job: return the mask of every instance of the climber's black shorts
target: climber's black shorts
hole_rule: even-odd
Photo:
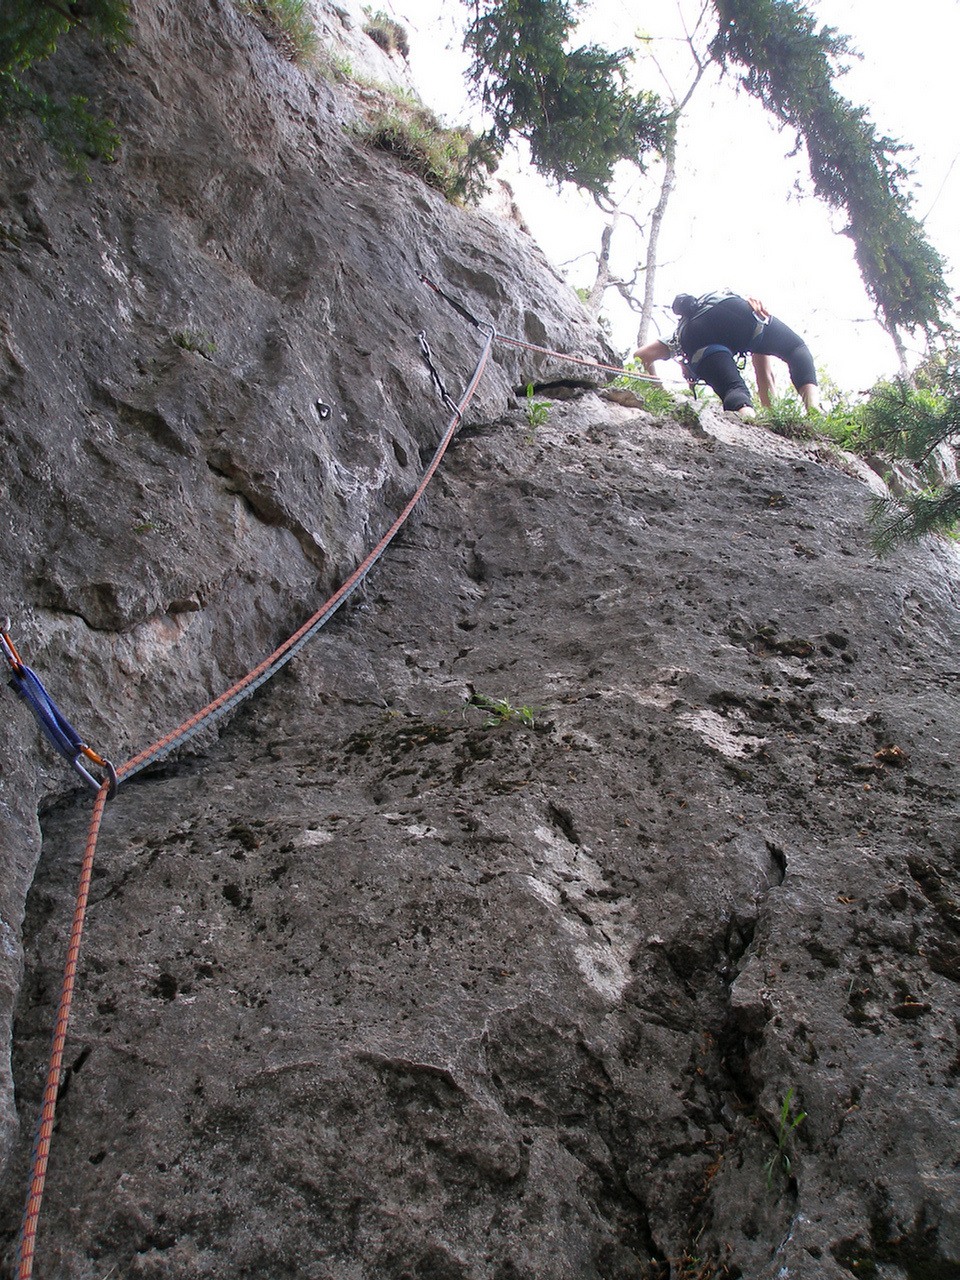
[[[775,317],[771,317],[758,331],[758,319],[744,298],[731,297],[723,300],[703,314],[688,321],[683,327],[683,347],[687,358],[707,346],[718,344],[727,350],[706,355],[693,369],[697,377],[708,383],[723,401],[725,409],[737,409],[751,403],[751,398],[736,363],[734,352],[751,352],[779,357],[788,364],[791,380],[795,388],[818,382],[812,356],[803,339]]]

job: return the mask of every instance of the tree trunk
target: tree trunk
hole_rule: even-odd
[[[586,303],[586,309],[592,317],[598,316],[601,308],[610,276],[609,261],[612,236],[619,217],[619,210],[614,209],[610,223],[604,228],[601,240],[601,249],[598,261],[597,274]]]
[[[899,362],[901,378],[912,386],[914,381],[908,367],[905,347],[896,326],[892,324],[885,325],[895,347]]]
[[[676,119],[668,138],[664,156],[665,168],[658,201],[651,218],[645,266],[644,297],[637,343],[638,347],[644,346],[647,341],[653,313],[656,276],[658,243],[661,226],[676,179]]]

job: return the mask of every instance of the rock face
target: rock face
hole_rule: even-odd
[[[684,424],[583,394],[531,429],[510,391],[564,371],[502,348],[428,497],[357,599],[200,754],[161,766],[120,788],[101,837],[38,1248],[38,1276],[329,1277],[338,1280],[589,1280],[960,1275],[957,1134],[960,829],[957,808],[960,556],[939,543],[876,563],[863,530],[869,477],[848,459],[732,423],[707,407]],[[426,327],[437,364],[457,390],[474,364],[477,336],[416,281],[424,270],[509,334],[600,356],[601,342],[526,237],[445,204],[343,132],[349,102],[284,62],[228,7],[156,5],[121,58],[62,66],[108,86],[129,140],[118,165],[75,183],[25,149],[5,169],[2,191],[4,582],[17,641],[93,744],[118,760],[203,704],[309,613],[402,507],[444,418],[412,335]],[[3,1203],[8,1239],[16,1232],[89,806],[12,702],[3,726],[6,995],[14,1000],[22,903],[31,878],[13,1068],[25,1121],[8,1168]]]
[[[593,325],[529,238],[486,217],[457,209],[353,136],[353,100],[280,57],[256,24],[229,5],[196,1],[138,8],[132,45],[109,57],[78,43],[45,72],[59,88],[83,94],[109,111],[125,138],[118,164],[72,178],[50,154],[21,142],[0,173],[0,418],[4,536],[0,544],[1,611],[13,617],[15,642],[91,745],[120,761],[231,683],[320,603],[402,507],[447,418],[416,340],[423,329],[451,391],[458,394],[480,351],[475,332],[417,279],[425,272],[506,334],[589,356],[606,354]],[[37,802],[64,786],[64,766],[36,742],[28,716],[15,709],[2,724],[3,979],[0,1021],[9,1024],[11,994],[19,979],[18,939],[23,898],[38,853]],[[502,411],[514,386],[552,368],[503,347],[485,378],[472,412],[488,417]],[[6,1148],[14,1123],[8,1077],[0,1082],[0,1149]]]

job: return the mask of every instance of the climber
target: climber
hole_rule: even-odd
[[[679,357],[688,382],[706,381],[721,399],[724,408],[751,420],[755,416],[750,393],[738,368],[737,355],[752,354],[761,406],[769,407],[775,383],[770,357],[776,356],[788,363],[791,379],[809,414],[819,411],[819,393],[813,359],[804,340],[768,312],[759,300],[742,298],[730,293],[713,293],[697,298],[689,294],[678,294],[671,307],[680,320],[671,341],[653,340],[634,353],[649,374],[655,374],[655,361]]]

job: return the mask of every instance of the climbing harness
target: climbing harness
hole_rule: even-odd
[[[685,365],[696,378],[696,372],[700,364],[706,357],[719,352],[726,352],[737,360],[737,355],[726,344],[712,343],[701,347],[691,355]]]
[[[697,396],[697,386],[706,381],[699,375],[699,366],[706,357],[719,352],[727,352],[741,371],[745,368],[746,360],[746,353],[735,353],[728,347],[722,344],[709,344],[701,348],[690,357],[689,361],[681,361],[681,369],[696,400]]]
[[[699,376],[698,368],[703,359],[718,352],[725,351],[731,355],[741,371],[745,366],[749,351],[734,352],[728,345],[721,343],[712,343],[699,348],[686,359],[681,361],[681,367],[696,397],[696,385],[704,380]],[[696,300],[696,309],[686,316],[681,317],[672,341],[668,344],[675,354],[683,354],[682,340],[685,326],[699,318],[727,299],[740,296],[729,292],[715,292],[706,294]],[[764,317],[753,311],[756,326],[749,340],[752,344],[760,336],[769,321],[769,317]]]
[[[18,1244],[16,1280],[31,1280],[37,1230],[50,1151],[66,1036],[95,854],[106,803],[115,796],[119,785],[150,765],[157,762],[229,712],[274,675],[306,645],[361,584],[406,521],[432,479],[475,392],[495,341],[598,370],[658,383],[659,379],[553,350],[499,334],[492,324],[477,319],[459,302],[421,274],[420,280],[446,301],[485,337],[480,358],[458,403],[448,393],[437,370],[423,330],[417,338],[438,395],[453,412],[435,452],[411,498],[385,534],[338,590],[294,633],[256,667],[183,723],[116,768],[87,746],[52,701],[39,678],[22,662],[9,635],[9,620],[0,627],[0,650],[11,667],[13,688],[28,705],[51,743],[96,794],[81,872],[40,1116],[34,1145],[29,1190]],[[81,756],[106,774],[99,783],[81,761]],[[321,421],[330,416],[330,406],[318,399],[314,404]]]

